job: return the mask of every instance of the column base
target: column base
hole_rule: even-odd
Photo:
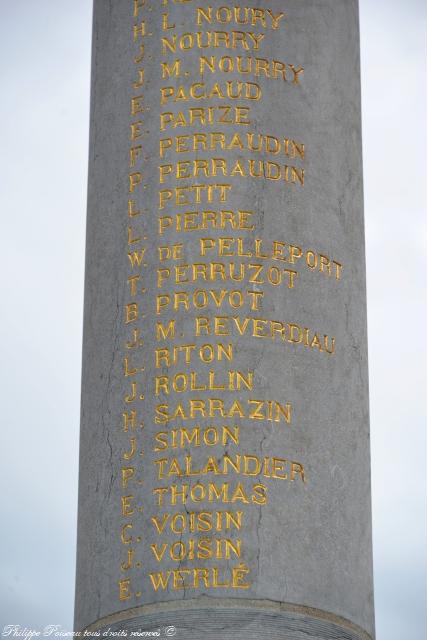
[[[87,627],[87,631],[99,631],[101,635],[105,631],[115,632],[126,629],[130,638],[132,632],[153,632],[144,636],[136,634],[132,638],[149,637],[173,637],[177,640],[259,640],[264,638],[270,640],[373,640],[371,636],[361,628],[347,620],[328,612],[303,606],[262,600],[219,599],[203,596],[202,598],[140,606],[101,619]]]

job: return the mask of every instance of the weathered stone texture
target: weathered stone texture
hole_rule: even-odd
[[[155,629],[175,624],[178,638],[261,638],[286,638],[359,639],[374,635],[372,578],[368,390],[361,139],[358,7],[356,0],[271,0],[261,8],[256,3],[186,2],[95,0],[84,332],[76,606],[75,627]],[[242,511],[242,529],[175,534],[169,527],[157,534],[152,517],[207,512]],[[157,433],[198,426],[239,427],[239,442],[155,451]],[[225,503],[218,500],[157,505],[156,487],[192,485],[228,482],[231,494],[239,481],[249,499]],[[288,461],[275,463],[278,478],[212,470],[201,476],[179,477],[169,463],[176,456],[182,470],[189,455],[193,469],[201,470],[212,455],[221,470],[226,456],[251,456]],[[167,550],[160,563],[151,547],[206,538],[241,540],[241,557],[173,560]],[[183,232],[176,229],[176,214],[205,210],[251,211],[249,229],[207,228]],[[201,415],[156,424],[156,406],[221,399],[228,408],[239,400],[246,416]],[[221,122],[179,122],[179,111],[220,106],[247,109],[248,124]],[[150,573],[207,568],[209,587],[199,575],[198,589],[186,582],[154,590]],[[200,203],[177,204],[174,189],[196,185],[229,184],[223,203],[218,188],[209,203],[203,190]],[[217,47],[185,49],[190,37],[174,52],[162,49],[162,38],[198,33],[217,39]],[[260,100],[215,96],[199,100],[200,91],[211,90],[217,81],[224,92],[229,81],[245,90],[256,85],[263,92]],[[191,361],[156,365],[155,349],[194,344]],[[270,151],[255,152],[229,144],[234,133],[247,145],[247,134],[270,136]],[[240,576],[247,588],[212,586],[214,567],[221,581],[241,562],[250,571]],[[204,344],[232,346],[232,358],[204,362],[196,355]],[[229,317],[209,334],[196,335],[195,318]],[[223,70],[200,72],[200,57],[223,59]],[[193,282],[191,266],[176,275],[175,266],[207,264],[205,277]],[[181,60],[180,76],[162,78],[162,62],[172,63]],[[175,338],[158,339],[157,326],[175,320]],[[177,259],[162,260],[159,247],[183,244]],[[211,136],[193,150],[194,134],[225,134],[214,149]],[[249,24],[235,24],[234,6],[249,7]],[[123,412],[137,411],[137,427],[123,430]],[[267,504],[259,504],[253,489],[259,482],[267,487]],[[229,174],[240,159],[241,168],[226,177],[218,161],[214,176],[211,159],[224,160]],[[242,176],[252,158],[265,177]],[[156,389],[155,378],[169,375],[170,393]],[[207,174],[191,175],[195,160],[207,160]],[[248,415],[253,400],[263,402],[262,419]],[[197,7],[212,8],[212,24],[202,17],[197,25]],[[208,280],[212,262],[223,265],[225,275]],[[288,424],[282,411],[275,423],[276,402],[291,407]],[[194,97],[180,100],[179,86],[186,90],[200,82]],[[146,249],[140,265],[132,266],[127,254]],[[229,278],[231,266],[245,268],[244,281]],[[249,73],[236,71],[237,55],[253,66]],[[174,292],[187,293],[190,307],[173,302]],[[160,131],[160,113],[172,113],[172,123]],[[203,384],[218,385],[226,380],[227,390],[199,390]],[[238,371],[253,385],[234,390],[238,379]],[[159,229],[159,219],[169,217],[175,227]],[[189,161],[181,177],[176,175],[178,161]],[[161,158],[160,139],[173,140]],[[167,86],[173,94],[161,103],[161,90]],[[135,295],[128,279],[139,274]],[[261,282],[250,265],[262,265]],[[123,545],[120,532],[125,531],[132,543]],[[274,137],[281,141],[280,153],[274,153]],[[146,34],[132,30],[145,21]],[[128,348],[136,334],[143,344]],[[275,16],[285,13],[276,26],[267,10]],[[121,569],[133,551],[130,570]],[[184,380],[194,389],[179,392]],[[159,479],[160,459],[168,458]],[[280,166],[281,180],[275,180],[275,166]],[[171,379],[181,373],[175,392]],[[231,37],[208,35],[224,31]]]

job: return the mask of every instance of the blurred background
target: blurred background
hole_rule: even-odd
[[[0,0],[0,32],[1,228],[0,270],[2,310],[0,317],[1,396],[0,465],[2,531],[0,549],[0,626],[11,624],[39,628],[55,623],[72,630],[74,585],[77,501],[79,416],[91,47],[91,0]],[[427,318],[427,217],[426,213],[427,3],[423,0],[360,0],[361,24],[364,161],[370,375],[375,592],[378,640],[425,640],[425,609],[427,605],[427,484],[425,480],[426,449],[427,345],[422,322]]]

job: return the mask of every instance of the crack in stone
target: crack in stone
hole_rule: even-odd
[[[186,496],[184,496],[184,501],[183,506],[185,511],[188,517],[191,514],[188,510],[187,505],[185,501]],[[184,600],[186,597],[186,592],[185,581],[183,581],[184,586],[183,589],[183,595],[182,599]],[[178,569],[176,570],[180,571],[182,564],[182,559],[179,560]],[[180,536],[180,543],[182,544],[183,531],[181,531]],[[190,455],[190,450],[187,448],[185,451],[187,455]]]
[[[107,443],[110,449],[109,464],[111,470],[108,494],[104,499],[103,503],[110,498],[112,486],[115,478],[113,460],[113,449],[110,437],[109,429],[105,420],[105,413],[112,414],[109,405],[109,393],[111,389],[111,382],[117,350],[119,338],[118,324],[120,309],[118,300],[116,303],[116,316],[114,321],[115,331],[115,337],[113,346],[111,363],[108,371],[105,392],[102,401],[101,416],[102,430],[105,435]]]
[[[256,528],[257,538],[258,542],[257,547],[257,555],[256,560],[257,572],[258,580],[260,573],[260,563],[261,541],[260,532],[262,517],[262,505],[259,505],[259,511],[258,520]],[[262,457],[263,453],[263,449],[264,443],[267,438],[267,434],[264,434],[260,442],[260,456]]]

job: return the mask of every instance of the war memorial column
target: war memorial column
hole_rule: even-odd
[[[368,388],[360,98],[358,7],[357,0],[269,0],[267,4],[192,0],[94,0],[92,86],[87,233],[75,629],[95,633],[156,631],[188,640],[282,638],[365,640],[374,637],[372,576]]]

